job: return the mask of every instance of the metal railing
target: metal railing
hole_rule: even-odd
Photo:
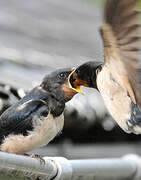
[[[14,179],[23,180],[29,179],[42,180],[110,180],[126,180],[141,180],[141,157],[134,155],[127,155],[121,158],[101,159],[96,159],[74,160],[68,160],[62,157],[44,157],[46,164],[41,164],[38,160],[28,157],[0,152],[0,179],[4,180],[5,179],[16,180]]]

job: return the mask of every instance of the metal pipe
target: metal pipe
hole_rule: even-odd
[[[73,176],[72,178],[73,180],[80,179],[81,176],[81,180],[95,179],[95,180],[100,179],[101,179],[105,180],[110,178],[110,180],[113,179],[119,179],[124,178],[122,179],[128,178],[132,178],[136,171],[136,166],[135,162],[131,162],[123,159],[118,159],[112,158],[114,159],[101,159],[83,160],[71,160],[70,162],[73,168]]]
[[[40,177],[40,179],[49,179],[54,178],[57,174],[57,168],[53,161],[50,159],[48,159],[44,165],[42,162],[42,164],[37,160],[36,159],[24,156],[0,152],[0,176],[12,176],[18,178],[24,178],[22,177],[29,179],[35,179]]]
[[[0,177],[2,176],[13,177],[17,178],[19,180],[19,178],[30,179],[51,180],[49,179],[56,180],[110,180],[117,180],[121,179],[140,180],[141,178],[141,157],[140,157],[136,155],[129,155],[122,157],[124,158],[102,159],[96,159],[74,160],[67,160],[66,158],[60,157],[44,157],[44,158],[46,162],[44,166],[44,164],[40,164],[40,162],[35,159],[23,156],[22,156],[11,154],[0,152]]]

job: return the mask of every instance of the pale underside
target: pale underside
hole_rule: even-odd
[[[29,132],[28,136],[18,135],[11,135],[11,134],[7,137],[6,137],[1,145],[1,151],[18,154],[23,154],[36,148],[38,148],[48,144],[62,129],[64,125],[64,118],[63,114],[60,116],[54,119],[52,115],[50,113],[46,118],[36,119],[36,117],[33,121],[34,123],[34,127],[35,127],[33,131]]]
[[[121,76],[123,77],[124,74],[122,70],[124,68],[121,61],[116,61],[112,60],[108,62],[102,67],[102,70],[98,72],[97,79],[97,86],[104,100],[106,106],[108,110],[112,116],[116,121],[121,128],[128,133],[133,132],[139,134],[137,133],[141,133],[141,129],[137,126],[134,126],[131,132],[131,128],[129,131],[129,128],[126,122],[131,118],[131,100],[124,85],[122,86],[121,80]],[[121,74],[119,73],[122,72]]]
[[[133,114],[132,110],[132,105],[136,105],[141,110],[141,96],[140,83],[138,75],[138,70],[140,67],[139,59],[140,57],[141,29],[139,18],[140,13],[136,11],[136,6],[139,0],[107,0],[105,5],[103,23],[100,29],[101,35],[103,41],[104,49],[104,64],[102,70],[98,73],[97,78],[97,85],[99,90],[110,113],[122,129],[127,132],[133,132],[137,134],[141,134],[141,129],[139,123],[139,118],[133,120],[131,116]],[[131,120],[133,123],[129,124],[129,120]]]

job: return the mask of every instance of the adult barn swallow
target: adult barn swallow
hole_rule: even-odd
[[[36,148],[43,146],[47,144],[62,130],[64,123],[64,119],[63,112],[65,107],[65,103],[71,99],[77,92],[81,92],[81,90],[73,88],[71,85],[71,80],[73,83],[73,79],[70,80],[70,77],[74,70],[75,69],[60,69],[55,71],[48,75],[46,75],[41,84],[33,89],[25,96],[18,102],[6,110],[0,117],[0,145],[1,143],[0,150],[6,152],[18,154],[23,154]]]
[[[112,116],[123,130],[129,133],[141,134],[141,92],[139,78],[139,73],[138,71],[140,66],[139,61],[139,49],[141,46],[141,38],[140,36],[141,34],[139,22],[139,12],[135,11],[138,0],[107,0],[105,5],[104,14],[104,20],[103,24],[100,29],[101,36],[103,40],[104,48],[104,63],[96,62],[88,62],[78,67],[74,75],[74,76],[79,78],[79,82],[75,81],[75,84],[87,86],[92,87],[98,89],[102,96],[104,100],[106,106]]]

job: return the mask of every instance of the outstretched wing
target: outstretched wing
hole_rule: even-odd
[[[113,69],[113,73],[121,86],[125,89],[126,89],[130,97],[135,104],[137,103],[141,110],[141,91],[139,85],[138,69],[139,67],[139,50],[141,46],[141,34],[139,22],[139,12],[136,11],[136,7],[138,0],[107,0],[106,3],[104,13],[104,22],[101,28],[101,34],[104,44],[104,48],[105,64],[111,64],[110,68]]]
[[[33,121],[31,121],[35,118],[40,118],[41,116],[45,116],[45,118],[48,114],[48,108],[46,104],[43,100],[27,100],[29,101],[20,104],[16,104],[7,109],[0,117],[0,138],[2,139],[3,137],[8,135],[12,133],[15,134],[21,134],[19,133],[26,135],[26,134],[28,131],[33,129]]]

